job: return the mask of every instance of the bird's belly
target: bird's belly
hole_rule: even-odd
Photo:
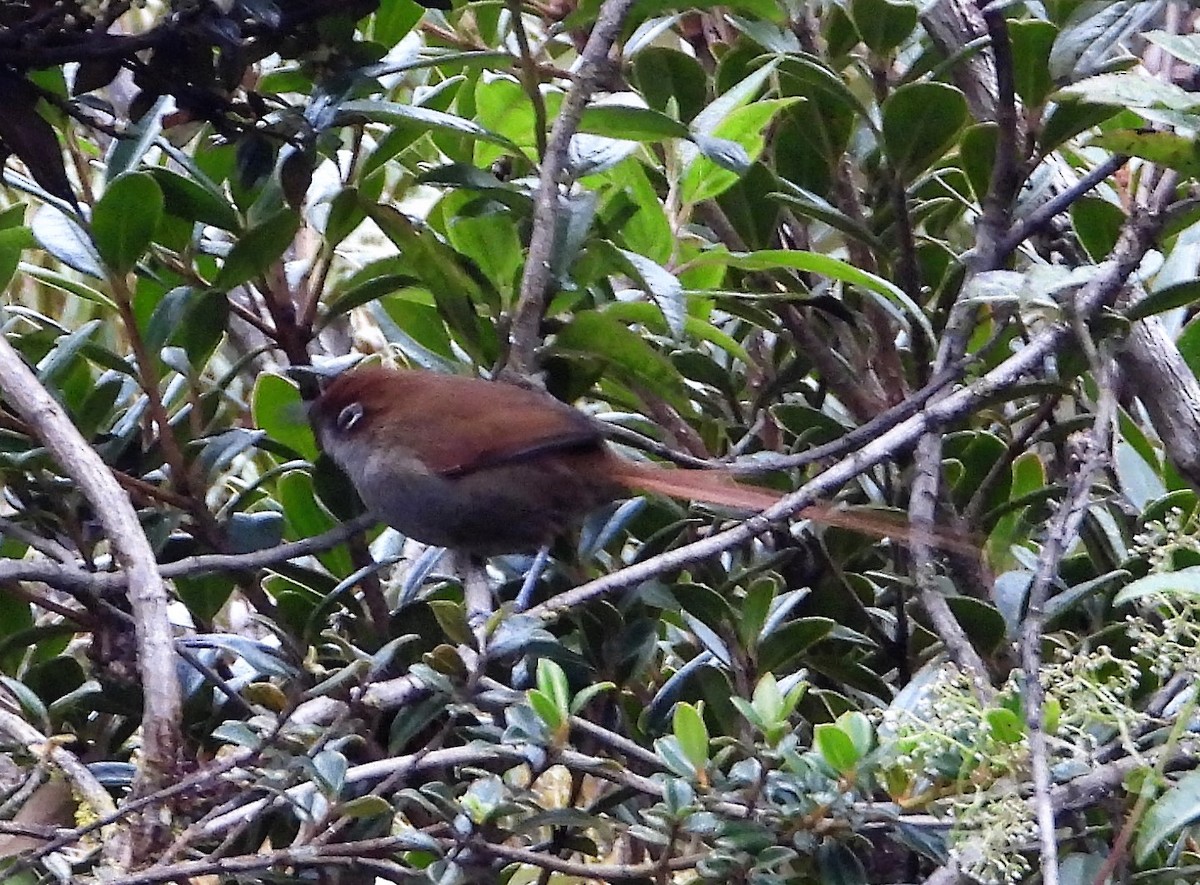
[[[532,550],[550,541],[600,500],[573,480],[571,473],[516,465],[485,470],[452,478],[428,473],[390,472],[389,477],[371,477],[360,491],[365,503],[376,515],[404,535],[427,544],[449,547],[482,555]]]

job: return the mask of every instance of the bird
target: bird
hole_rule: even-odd
[[[781,500],[781,493],[740,483],[727,470],[675,468],[631,460],[608,445],[602,423],[544,392],[508,383],[423,370],[368,366],[347,370],[330,381],[308,410],[320,446],[348,476],[371,514],[411,539],[478,557],[539,550],[572,528],[591,511],[614,500],[646,492],[747,511],[763,511]],[[843,518],[826,505],[813,505],[798,512],[803,517],[863,530],[862,517]],[[904,534],[894,523],[873,526],[867,521],[866,532],[881,535]]]

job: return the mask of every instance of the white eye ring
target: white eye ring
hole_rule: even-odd
[[[348,432],[355,427],[364,416],[364,409],[360,402],[352,402],[341,410],[336,419],[336,425],[339,430],[343,432]]]

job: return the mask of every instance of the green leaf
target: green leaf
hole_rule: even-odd
[[[211,290],[197,290],[186,287],[178,287],[165,294],[155,307],[146,325],[145,337],[150,348],[156,353],[168,344],[183,347],[192,366],[201,369],[223,336],[228,316],[228,301],[224,292]]]
[[[620,374],[680,406],[686,408],[687,399],[682,378],[677,369],[663,355],[640,336],[611,317],[596,311],[586,311],[578,315],[557,333],[554,344],[555,349],[562,352],[585,354],[601,358]]]
[[[1048,115],[1042,128],[1039,147],[1042,153],[1046,154],[1059,147],[1069,139],[1106,121],[1120,113],[1121,107],[1105,104],[1095,104],[1083,101],[1072,101],[1055,105]]]
[[[539,690],[565,715],[569,709],[571,697],[569,685],[564,671],[558,663],[548,658],[543,658],[538,661],[537,670],[537,682]]]
[[[156,167],[149,172],[161,189],[166,213],[190,221],[209,225],[233,232],[239,229],[239,219],[236,209],[214,185],[183,176],[166,168]]]
[[[686,167],[680,186],[680,199],[687,204],[694,204],[714,197],[728,189],[763,151],[765,144],[764,131],[776,114],[802,99],[792,97],[787,98],[760,100],[731,112],[702,139],[696,138],[703,155],[697,157]],[[744,158],[738,156],[735,162],[719,162],[712,156],[713,138],[724,140],[738,146],[745,154]]]
[[[31,229],[39,245],[48,253],[69,267],[83,274],[102,280],[105,274],[102,260],[91,238],[74,217],[68,215],[52,205],[43,205],[36,212],[31,223]]]
[[[900,86],[886,98],[882,106],[882,129],[883,141],[889,161],[903,180],[909,182],[940,160],[954,143],[959,133],[970,117],[965,96],[952,86],[935,82],[918,82]]]
[[[865,755],[873,748],[875,740],[875,732],[871,722],[866,715],[858,711],[847,711],[839,716],[836,721],[836,725],[851,738],[853,744],[860,757]]]
[[[366,209],[369,216],[398,248],[432,293],[439,310],[451,328],[458,333],[460,341],[484,361],[495,347],[495,341],[485,342],[480,329],[477,306],[487,306],[498,312],[500,305],[499,294],[493,289],[485,286],[465,268],[461,257],[427,228],[420,228],[404,215],[390,206],[372,205]]]
[[[851,737],[836,725],[829,723],[822,723],[815,726],[813,744],[814,748],[827,763],[836,771],[844,775],[852,773],[861,756]]]
[[[971,640],[976,646],[989,653],[997,649],[1006,636],[1006,626],[1002,615],[992,604],[966,596],[949,596],[946,601],[948,606]]]
[[[755,99],[767,84],[778,66],[778,61],[772,60],[752,72],[703,109],[692,122],[690,128],[695,133],[712,136],[719,125],[737,109],[745,106]]]
[[[1139,826],[1135,852],[1135,856],[1139,865],[1145,864],[1158,846],[1184,828],[1200,820],[1200,772],[1190,771],[1184,775],[1159,798],[1151,804]]]
[[[769,613],[771,604],[776,599],[776,581],[764,577],[754,581],[747,590],[741,606],[740,616],[737,620],[738,633],[743,645],[748,648],[753,648],[758,642]]]
[[[1143,38],[1160,47],[1170,54],[1190,65],[1200,65],[1200,35],[1192,34],[1179,34],[1158,30],[1153,30],[1140,34]]]
[[[1040,107],[1055,86],[1049,68],[1050,53],[1059,30],[1052,22],[1036,19],[1007,21],[1007,26],[1012,49],[1014,87],[1022,102],[1031,107]]]
[[[336,523],[319,503],[314,492],[312,477],[297,471],[286,474],[279,479],[276,489],[279,501],[289,528],[290,538],[305,538],[315,536],[333,528]],[[336,577],[344,577],[355,570],[349,553],[344,547],[316,554],[323,565]]]
[[[1193,305],[1200,300],[1200,279],[1190,279],[1169,285],[1150,294],[1133,305],[1125,314],[1125,318],[1131,322],[1170,310]]]
[[[1114,247],[1126,218],[1125,212],[1119,205],[1098,197],[1083,197],[1073,204],[1070,211],[1074,229],[1081,243],[1091,259],[1097,263],[1107,258]]]
[[[915,5],[904,0],[850,0],[847,10],[865,45],[875,53],[885,53],[897,48],[911,35],[917,24],[918,12]]]
[[[992,122],[985,122],[967,128],[959,140],[959,154],[960,164],[970,184],[976,200],[982,203],[990,188],[998,134],[998,126]]]
[[[145,173],[125,173],[111,182],[93,209],[91,228],[96,247],[108,267],[116,273],[123,274],[131,270],[148,249],[163,213],[164,205],[163,193],[153,177]]]
[[[391,805],[384,798],[374,795],[366,795],[351,800],[338,806],[336,810],[338,815],[346,818],[359,820],[390,815],[394,810]]]
[[[742,698],[732,697],[729,700],[742,716],[758,730],[764,733],[767,729],[767,725],[752,704]]]
[[[332,248],[343,241],[348,236],[362,223],[366,215],[358,189],[353,187],[346,187],[337,193],[329,204],[329,213],[326,220],[324,234],[328,248]]]
[[[1000,743],[1008,745],[1014,745],[1019,743],[1025,738],[1025,729],[1024,724],[1019,715],[1012,710],[1005,708],[987,709],[985,716],[991,736]]]
[[[718,264],[749,271],[787,268],[821,274],[875,293],[898,306],[933,340],[934,336],[932,327],[924,313],[901,289],[883,278],[862,270],[847,262],[818,253],[799,250],[766,250],[744,253],[734,253],[721,250],[713,250],[696,257],[688,264],[700,267]]]
[[[26,716],[43,734],[50,735],[54,733],[47,708],[35,692],[24,683],[7,676],[0,675],[0,682],[15,699]]]
[[[793,185],[787,193],[772,193],[767,196],[785,203],[800,215],[819,221],[865,244],[878,254],[882,254],[886,250],[881,241],[862,223],[846,215],[820,196]]]
[[[768,672],[756,683],[751,702],[754,710],[761,721],[769,727],[777,726],[784,716],[784,700],[776,679],[772,673]]]
[[[688,756],[684,751],[679,739],[672,735],[655,740],[654,745],[656,754],[673,773],[688,780],[696,778],[698,772]]]
[[[1112,603],[1114,607],[1125,605],[1147,596],[1159,594],[1176,595],[1187,597],[1200,597],[1200,565],[1173,572],[1152,574],[1134,581],[1117,593]]]
[[[1091,143],[1116,153],[1135,156],[1179,171],[1189,178],[1200,178],[1200,151],[1194,138],[1180,135],[1171,132],[1123,129],[1104,132],[1093,138]]]
[[[812,646],[829,635],[835,624],[833,620],[821,617],[807,617],[790,622],[776,630],[760,642],[757,654],[757,661],[760,668],[771,671],[788,667]]]
[[[691,121],[704,106],[707,96],[707,79],[698,61],[692,56],[678,50],[665,47],[651,46],[635,54],[633,58],[632,74],[640,92],[650,106],[665,114],[673,101],[679,120]]]
[[[584,109],[577,131],[618,139],[650,142],[671,139],[688,138],[691,133],[687,126],[659,111],[641,107],[612,104],[595,104]]]
[[[703,771],[707,766],[709,758],[709,733],[700,710],[691,704],[681,701],[675,707],[673,718],[673,732],[690,763],[698,771]]]
[[[446,237],[455,250],[471,259],[498,291],[510,293],[515,289],[523,258],[518,224],[512,215],[502,209],[496,208],[471,214],[457,214],[446,220]]]
[[[677,338],[682,338],[687,317],[687,306],[683,288],[677,277],[665,268],[643,255],[614,247],[605,241],[599,241],[594,248],[638,283],[660,311],[672,335]]]
[[[443,132],[472,138],[491,143],[519,152],[519,148],[513,141],[466,118],[424,107],[372,99],[349,100],[340,105],[337,125],[363,120],[397,126],[414,127],[422,131]]]
[[[284,251],[291,245],[300,225],[300,214],[285,208],[249,230],[239,238],[225,258],[213,284],[217,288],[224,291],[237,287],[262,274],[283,255]]]
[[[606,220],[619,213],[621,220],[617,242],[625,248],[645,256],[661,265],[670,260],[676,246],[670,220],[642,164],[633,157],[606,171],[599,179],[604,182],[602,214]]]
[[[565,714],[545,692],[535,689],[529,689],[526,694],[526,700],[534,711],[552,733],[558,732],[562,728],[565,721]]]
[[[383,0],[379,4],[372,21],[371,35],[376,42],[388,47],[393,47],[416,26],[425,13],[425,8],[412,0]]]
[[[1148,75],[1132,72],[1103,73],[1070,85],[1058,91],[1054,97],[1061,101],[1072,100],[1123,108],[1162,108],[1180,111],[1190,111],[1200,106],[1200,98],[1179,86]]]
[[[616,687],[615,683],[608,681],[603,682],[594,683],[584,688],[575,695],[570,704],[570,714],[575,715],[585,708],[590,701],[596,696],[602,693],[614,690]]]
[[[7,289],[19,266],[22,252],[27,248],[34,246],[36,242],[30,229],[23,226],[0,228],[0,291]]]
[[[256,426],[267,433],[270,438],[287,446],[307,460],[314,461],[318,453],[316,442],[305,418],[304,406],[297,384],[278,374],[265,372],[257,376],[251,397],[251,410]]]

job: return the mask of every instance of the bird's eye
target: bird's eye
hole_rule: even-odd
[[[364,416],[364,409],[360,402],[353,402],[342,409],[337,416],[336,423],[337,428],[342,432],[348,432],[354,428]]]

